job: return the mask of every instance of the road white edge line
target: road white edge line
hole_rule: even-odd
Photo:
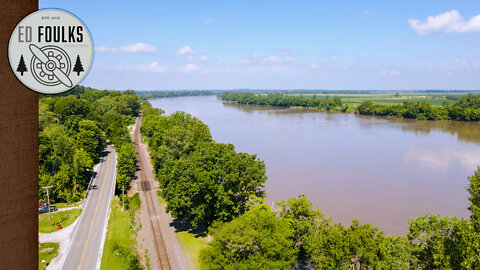
[[[72,244],[77,232],[79,225],[82,220],[84,212],[90,200],[90,196],[87,195],[90,193],[89,187],[92,182],[96,182],[97,178],[97,173],[94,178],[92,175],[92,179],[90,181],[89,186],[88,186],[86,195],[87,197],[82,208],[82,212],[80,217],[79,218],[73,235],[70,239],[70,242],[67,250],[64,257],[59,263],[60,269],[63,269],[64,264],[66,259],[67,258]],[[103,162],[99,162],[93,169],[94,173],[98,172],[99,167],[101,166]]]
[[[108,231],[108,223],[110,216],[111,206],[111,202],[114,194],[114,190],[116,183],[116,173],[117,157],[115,152],[115,156],[114,173],[113,178],[112,185],[109,198],[110,198],[109,202],[108,203],[107,218],[106,216],[102,234],[102,238],[100,243],[99,254],[97,258],[96,270],[99,270],[101,266],[101,263],[104,245],[107,229]]]

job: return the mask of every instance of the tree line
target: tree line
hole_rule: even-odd
[[[49,193],[51,202],[63,202],[72,203],[81,199],[84,195],[90,180],[93,175],[93,166],[100,161],[101,150],[105,147],[107,140],[114,144],[118,157],[117,164],[117,185],[120,189],[123,184],[128,189],[132,175],[135,171],[136,153],[130,137],[127,126],[133,124],[140,111],[140,100],[134,91],[101,91],[81,86],[78,86],[65,94],[53,96],[42,95],[39,101],[39,187],[46,186],[52,186]],[[39,189],[39,200],[46,200],[46,195],[43,189]]]
[[[436,107],[424,101],[416,102],[403,102],[402,104],[392,105],[375,104],[370,101],[364,101],[356,108],[356,112],[363,115],[370,115],[385,116],[403,118],[408,118],[422,120],[447,120],[470,121],[480,121],[480,94],[469,94],[460,96],[456,99],[455,103],[451,104],[450,100],[445,101],[442,107]]]
[[[409,232],[404,236],[386,235],[378,229],[369,224],[362,224],[355,220],[348,226],[332,222],[303,195],[278,203],[276,211],[264,203],[266,175],[265,164],[254,155],[236,152],[233,145],[213,142],[208,126],[198,119],[182,111],[165,117],[162,110],[153,108],[148,102],[143,102],[142,108],[143,116],[141,132],[148,144],[157,178],[162,188],[161,193],[167,204],[167,209],[178,222],[189,224],[196,231],[208,232],[213,239],[202,252],[200,258],[208,269],[281,269],[304,268],[329,269],[480,269],[480,167],[469,179],[470,183],[468,187],[471,217],[467,219],[426,214],[409,221]]]
[[[266,180],[264,163],[254,155],[236,152],[232,144],[217,143],[213,141],[208,127],[198,119],[183,112],[176,112],[169,116],[163,116],[163,111],[152,108],[148,102],[143,102],[142,109],[143,118],[140,131],[148,143],[151,156],[157,178],[161,186],[161,193],[167,204],[167,210],[178,220],[199,228],[207,228],[215,221],[227,222],[246,211],[246,204],[250,197],[264,197],[264,184]]]
[[[180,90],[176,91],[136,91],[137,95],[139,95],[142,100],[145,100],[155,98],[173,97],[184,96],[198,96],[215,95],[219,93],[219,91],[213,90]]]
[[[404,236],[394,236],[385,234],[369,224],[361,224],[355,219],[349,227],[325,218],[321,211],[313,207],[311,202],[303,195],[279,203],[276,212],[263,202],[258,203],[244,214],[230,222],[215,224],[209,229],[213,239],[201,253],[201,260],[211,269],[353,269],[480,269],[480,168],[470,177],[469,194],[471,217],[466,219],[428,214],[409,220],[409,232]]]
[[[424,101],[414,102],[406,101],[401,104],[391,105],[376,104],[370,101],[365,101],[355,108],[356,113],[364,115],[372,115],[423,120],[447,120],[470,121],[480,121],[480,94],[474,94],[470,93],[465,95],[450,97],[445,101],[441,107],[432,105]],[[327,111],[339,111],[346,112],[349,108],[347,104],[343,104],[339,96],[320,98],[316,96],[288,95],[272,92],[265,94],[257,94],[250,92],[223,92],[218,95],[218,99],[244,104],[270,105],[272,106],[289,107],[294,106],[299,107],[314,108]]]
[[[250,104],[265,105],[285,107],[289,107],[293,106],[300,107],[309,107],[327,111],[347,111],[349,105],[345,104],[342,104],[341,98],[337,96],[321,98],[315,96],[308,97],[300,95],[286,95],[283,93],[279,93],[273,92],[265,94],[257,94],[250,92],[223,92],[218,95],[218,99],[234,102],[241,104]]]

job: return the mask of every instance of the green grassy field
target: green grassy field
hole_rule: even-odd
[[[425,101],[435,106],[441,106],[443,102],[447,100],[447,95],[462,95],[457,93],[423,93],[407,92],[405,93],[399,92],[398,95],[394,92],[390,93],[368,94],[329,94],[329,96],[337,96],[341,97],[343,103],[345,103],[355,107],[364,101],[371,101],[375,103],[387,105],[400,104],[406,101],[416,102],[421,101]],[[328,96],[326,94],[317,94],[316,96],[320,98]],[[303,96],[313,96],[313,94],[306,94]]]
[[[39,233],[49,233],[57,231],[57,225],[62,225],[62,229],[70,225],[81,215],[82,209],[72,209],[72,210],[57,212],[51,212],[52,220],[51,225],[48,219],[49,215],[48,213],[40,214],[39,217]]]
[[[195,268],[195,269],[199,270],[206,269],[201,263],[199,259],[200,251],[207,246],[209,240],[205,237],[198,237],[194,234],[186,231],[181,231],[176,234],[178,240],[185,254],[192,262]]]
[[[58,209],[63,208],[73,207],[77,207],[84,201],[81,201],[73,204],[61,203],[57,203],[51,205],[54,206],[58,208]]]
[[[116,196],[112,203],[108,226],[103,252],[101,264],[101,269],[115,270],[118,269],[138,269],[138,254],[136,248],[136,229],[134,225],[129,211],[122,211],[121,203]]]
[[[40,243],[38,248],[39,252],[39,269],[41,270],[46,269],[46,268],[52,259],[56,257],[58,253],[59,244],[55,243]],[[45,260],[45,262],[42,261]]]

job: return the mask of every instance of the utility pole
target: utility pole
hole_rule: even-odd
[[[124,186],[122,183],[122,211],[124,211]]]
[[[50,206],[49,197],[49,189],[53,187],[51,186],[47,186],[45,187],[41,187],[42,189],[46,189],[47,193],[47,204],[49,216],[50,225],[52,225],[51,216]]]

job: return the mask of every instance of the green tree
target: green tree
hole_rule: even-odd
[[[469,209],[471,213],[470,219],[471,229],[470,231],[467,224],[462,227],[467,228],[459,231],[463,233],[462,241],[463,245],[460,249],[465,253],[464,256],[467,257],[464,261],[463,266],[468,269],[480,269],[480,167],[477,167],[477,169],[472,176],[469,177],[469,186],[466,188],[470,195],[468,198],[470,202]]]
[[[348,248],[348,242],[346,236],[346,229],[340,224],[331,225],[327,223],[319,223],[313,227],[309,233],[309,237],[305,238],[304,248],[309,255],[315,268],[322,269],[345,269],[351,265],[350,258],[350,254]]]
[[[320,210],[314,209],[312,204],[303,194],[296,198],[290,198],[289,200],[278,203],[280,207],[279,212],[280,216],[283,220],[287,221],[290,227],[293,231],[292,239],[294,248],[298,249],[298,259],[300,263],[306,265],[311,258],[305,249],[304,244],[310,236],[311,233],[318,222],[324,222],[324,217]]]
[[[209,269],[292,269],[296,256],[295,251],[292,247],[292,231],[289,227],[287,222],[279,218],[277,218],[267,205],[261,204],[239,217],[228,223],[222,224],[211,229],[211,234],[213,239],[205,249],[201,253],[201,259]]]
[[[378,243],[379,247],[378,255],[379,259],[374,268],[375,269],[386,269],[390,270],[407,269],[414,269],[414,267],[417,263],[416,258],[412,255],[411,244],[405,236],[388,236]]]
[[[92,108],[88,101],[81,99],[79,99],[73,96],[68,96],[66,97],[61,97],[56,100],[55,105],[55,112],[61,116],[61,119],[65,119],[70,116],[80,116],[85,119],[90,112]]]
[[[129,190],[131,180],[136,170],[136,153],[135,149],[131,143],[127,143],[118,148],[117,149],[117,157],[118,155],[117,164],[117,189],[121,191],[122,187]]]
[[[78,190],[78,195],[84,190],[85,190],[89,182],[92,172],[90,171],[93,166],[93,162],[89,154],[82,148],[80,148],[75,150],[73,158],[72,170],[73,174],[73,191],[74,195]]]
[[[392,247],[392,243],[386,243],[383,234],[369,224],[361,224],[355,220],[352,221],[352,225],[346,228],[339,224],[330,224],[330,220],[321,220],[314,225],[310,227],[309,237],[305,238],[304,248],[311,258],[313,264],[316,268],[323,269],[392,269],[385,266],[385,263],[381,264],[381,259],[385,260],[396,261],[392,257],[397,251]],[[382,249],[380,248],[383,243],[385,243]]]
[[[467,191],[468,191],[470,195],[468,199],[470,202],[469,209],[471,213],[471,217],[470,218],[473,225],[476,231],[476,232],[480,233],[480,168],[479,166],[472,176],[469,177],[469,186],[467,187]]]
[[[465,245],[464,241],[467,239],[464,230],[470,230],[467,220],[459,220],[455,217],[445,217],[441,218],[437,215],[426,214],[428,215],[421,216],[409,221],[409,229],[408,238],[412,244],[412,253],[417,259],[419,269],[463,269],[462,262],[470,255],[462,251],[461,247]]]
[[[88,120],[81,120],[78,125],[78,132],[76,138],[77,147],[84,149],[88,153],[92,160],[98,160],[100,151],[104,146],[105,142],[104,136],[102,132],[94,121]]]
[[[127,148],[121,148],[125,144],[132,144],[127,127],[132,124],[140,106],[140,101],[133,91],[120,92],[116,91],[101,91],[78,85],[66,93],[52,96],[40,95],[39,110],[39,186],[53,185],[50,195],[52,201],[63,202],[73,202],[82,197],[91,177],[93,162],[98,161],[101,149],[105,144],[106,137],[117,146],[120,153]],[[132,149],[128,149],[123,157],[120,167],[120,181],[129,182],[131,177],[132,165],[136,165],[131,158],[127,160],[128,165],[122,161],[125,156],[132,157]],[[39,189],[40,199],[45,197],[44,191]]]
[[[207,227],[215,221],[228,221],[244,212],[248,201],[251,196],[264,197],[264,190],[263,186],[266,180],[264,163],[258,160],[255,155],[251,155],[244,153],[236,153],[232,144],[205,143],[189,155],[175,162],[170,172],[162,183],[163,197],[168,201],[167,210],[171,212],[174,217],[191,222],[193,226],[199,226]]]

